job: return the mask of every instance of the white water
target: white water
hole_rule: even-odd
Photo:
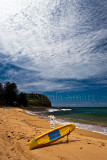
[[[75,127],[78,128],[90,131],[100,133],[106,135],[107,135],[107,127],[103,127],[99,125],[94,125],[90,124],[92,125],[88,124],[76,123],[76,122],[64,120],[63,119],[59,119],[55,118],[55,124],[63,125],[71,123],[73,123],[77,126]],[[28,110],[24,111],[28,114],[39,117],[40,118],[41,118],[45,119],[49,121],[49,117],[42,115],[37,114],[42,112],[38,112],[26,111]],[[52,110],[49,112],[52,112],[53,108]],[[57,111],[59,110],[58,108]]]
[[[48,112],[52,112],[61,111],[71,111],[73,109],[48,109]]]

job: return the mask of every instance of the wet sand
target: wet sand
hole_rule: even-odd
[[[0,108],[0,160],[8,160],[6,159],[15,160],[48,160],[46,159],[53,160],[106,160],[107,158],[107,136],[99,133],[95,133],[90,131],[86,131],[81,129],[75,129],[69,136],[69,143],[66,142],[67,138],[68,137],[65,137],[47,146],[40,148],[32,150],[29,150],[28,141],[41,134],[49,130],[50,130],[50,123],[46,120],[24,113],[22,109],[12,108]],[[56,127],[58,126],[57,124]]]

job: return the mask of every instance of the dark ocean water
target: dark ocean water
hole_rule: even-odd
[[[72,108],[59,108],[51,109],[46,112],[47,115],[50,115],[50,113],[55,116],[61,118],[68,119],[74,121],[78,121],[84,123],[92,123],[97,122],[95,123],[103,124],[107,125],[107,108],[105,107],[97,107],[99,108],[95,107],[74,107]]]

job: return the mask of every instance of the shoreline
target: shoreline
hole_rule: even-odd
[[[0,129],[1,127],[0,134],[0,159],[7,160],[7,159],[16,160],[24,160],[28,159],[37,160],[48,160],[46,159],[55,160],[78,160],[76,159],[83,160],[83,159],[90,160],[99,160],[101,159],[106,160],[107,158],[107,136],[102,134],[84,130],[76,128],[69,136],[69,143],[66,143],[67,138],[65,137],[53,143],[48,146],[33,150],[29,150],[28,143],[28,141],[45,132],[49,130],[50,130],[50,124],[47,120],[36,117],[38,116],[33,116],[23,112],[24,111],[23,109],[13,108],[0,108]],[[55,127],[59,126],[57,123]]]
[[[101,124],[103,123],[98,123],[94,122],[96,123],[93,122],[87,123],[85,120],[83,124],[82,122],[77,120],[76,122],[76,120],[74,121],[70,119],[63,118],[57,117],[55,117],[55,123],[59,125],[62,125],[70,123],[74,123],[77,127],[75,128],[82,129],[83,129],[87,131],[91,131],[97,133],[104,134],[102,135],[107,135],[107,125],[102,124],[104,125]],[[30,110],[24,110],[24,112],[26,112],[28,114],[39,117],[40,118],[45,119],[49,121],[48,115],[45,115],[43,110],[43,112],[42,113],[41,110],[39,110],[34,112]],[[37,112],[39,111],[41,112]]]

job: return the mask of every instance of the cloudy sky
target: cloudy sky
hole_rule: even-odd
[[[49,97],[53,105],[84,106],[107,106],[107,2],[104,0],[97,0],[93,2],[92,0],[45,0],[0,0],[0,80],[3,84],[8,81],[17,83],[19,90],[25,92],[44,93]]]

